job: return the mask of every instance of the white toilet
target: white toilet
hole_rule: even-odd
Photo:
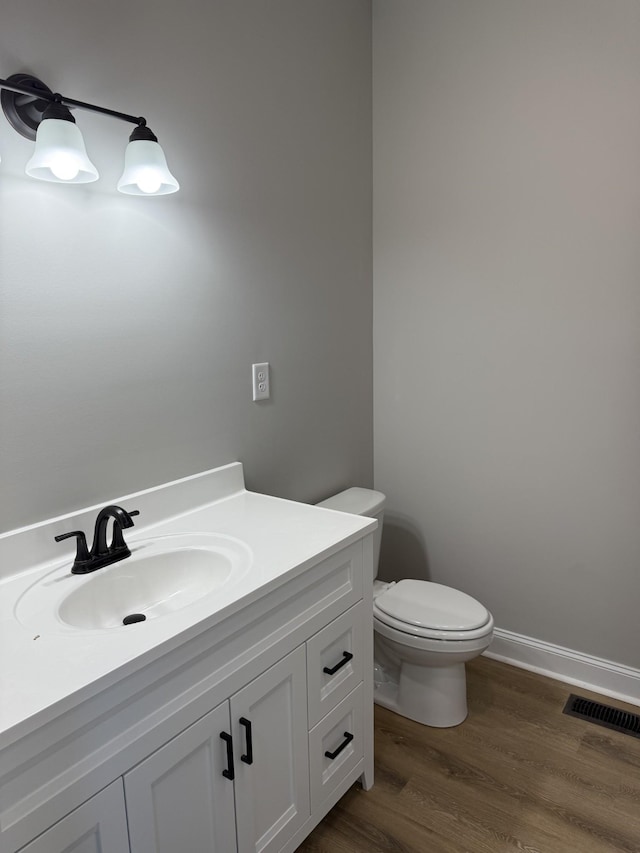
[[[382,492],[357,487],[348,489],[318,504],[329,509],[377,518],[379,525],[374,537],[373,615],[375,659],[374,664],[375,702],[413,720],[433,727],[449,727],[459,725],[467,715],[465,662],[481,654],[492,643],[494,619],[485,607],[467,594],[440,584],[416,580],[402,580],[396,583],[386,583],[376,580],[377,576],[385,498]]]

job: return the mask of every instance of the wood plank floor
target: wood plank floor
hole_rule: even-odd
[[[640,740],[561,714],[569,693],[576,693],[637,713],[638,708],[485,658],[478,658],[467,665],[469,717],[460,727],[441,730],[425,727],[376,706],[376,773],[374,789],[366,793],[355,784],[301,846],[297,853],[502,853],[510,850],[531,853],[640,853]]]

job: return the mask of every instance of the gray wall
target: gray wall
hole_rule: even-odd
[[[376,485],[390,496],[383,569],[387,576],[422,576],[457,586],[482,600],[494,613],[499,627],[637,667],[640,588],[640,50],[640,4],[633,0],[374,0],[374,420]]]
[[[0,531],[239,459],[251,488],[303,500],[315,500],[354,482],[372,483],[371,109],[371,13],[369,0],[181,0],[110,0],[3,0],[0,36],[1,77],[27,70],[68,96],[148,117],[183,188],[179,194],[162,198],[129,198],[115,191],[130,125],[89,113],[75,113],[102,179],[87,187],[44,184],[23,176],[31,145],[0,119]],[[250,364],[264,359],[272,364],[272,401],[251,403]]]

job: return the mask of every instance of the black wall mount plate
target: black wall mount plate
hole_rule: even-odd
[[[11,91],[3,88],[0,95],[0,104],[7,119],[14,129],[23,136],[32,141],[36,139],[36,132],[41,120],[43,112],[51,102],[50,98],[46,99]],[[54,94],[41,80],[29,74],[23,73],[17,73],[7,78],[7,82],[29,87],[48,95]]]

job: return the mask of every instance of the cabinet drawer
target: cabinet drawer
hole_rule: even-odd
[[[363,757],[363,687],[361,683],[309,733],[311,809],[313,813],[341,782],[355,767]]]
[[[363,654],[363,602],[359,602],[312,637],[307,643],[307,677],[309,696],[309,728],[313,727],[363,680],[364,667]],[[374,662],[369,661],[365,664],[372,667]]]

